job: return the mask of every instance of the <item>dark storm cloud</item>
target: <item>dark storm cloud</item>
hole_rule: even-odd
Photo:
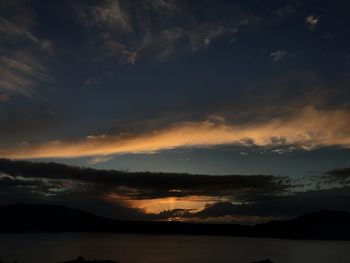
[[[339,188],[346,187],[350,186],[350,168],[346,167],[344,168],[338,168],[330,170],[327,171],[320,174],[304,177],[309,180],[309,185],[313,185],[315,186],[319,189],[332,188]]]
[[[333,209],[346,210],[350,205],[350,190],[348,186],[318,190],[313,189],[302,192],[293,190],[294,185],[285,178],[264,175],[242,176],[237,175],[219,176],[155,173],[129,173],[118,171],[74,167],[55,163],[35,163],[0,159],[0,196],[3,204],[21,202],[39,202],[61,204],[85,209],[116,218],[131,219],[171,219],[192,220],[212,218],[220,218],[228,216],[235,217],[242,222],[251,218],[273,218],[290,217],[311,211],[323,209]],[[212,201],[207,200],[207,205],[202,209],[187,209],[179,208],[172,210],[165,210],[158,213],[147,213],[141,209],[133,207],[128,201],[148,200],[171,197],[181,198],[185,200],[193,196],[211,197]],[[338,170],[333,172],[337,176],[343,173],[347,176],[348,170]],[[221,198],[227,201],[215,202]],[[107,196],[114,195],[112,199]]]
[[[51,203],[83,208],[100,214],[104,214],[115,218],[132,219],[164,219],[174,217],[175,212],[162,212],[158,215],[146,212],[130,205],[130,201],[143,200],[150,200],[154,198],[161,198],[174,197],[185,198],[195,195],[204,197],[205,196],[216,198],[223,196],[227,198],[233,198],[237,201],[251,201],[268,198],[272,195],[278,195],[289,190],[290,186],[289,181],[279,177],[262,175],[244,176],[235,175],[227,176],[216,176],[181,174],[149,173],[129,173],[118,171],[98,170],[74,167],[55,163],[33,163],[0,159],[0,185],[1,191],[0,195],[2,204],[22,202]],[[184,215],[193,211],[189,209],[186,213],[179,210],[175,213]]]
[[[289,190],[290,183],[286,178],[271,176],[273,175],[254,175],[248,176],[236,175],[218,176],[164,173],[133,173],[118,171],[98,170],[87,168],[80,168],[54,163],[33,163],[22,161],[13,161],[2,159],[0,161],[0,172],[15,177],[48,179],[51,180],[65,180],[79,182],[91,186],[92,192],[99,193],[114,192],[128,196],[133,199],[148,199],[164,197],[183,197],[196,195],[205,196],[230,196],[234,195],[237,199],[241,198],[246,200],[266,196],[279,194]]]
[[[41,203],[65,205],[70,207],[74,207],[87,210],[97,214],[113,218],[129,220],[138,220],[153,219],[155,215],[149,215],[140,209],[131,207],[122,200],[114,200],[110,202],[101,197],[101,191],[97,192],[90,184],[69,179],[63,179],[58,176],[47,176],[37,177],[33,176],[29,177],[23,176],[17,174],[13,176],[0,172],[0,205],[4,205],[18,203]],[[47,171],[52,173],[52,170]],[[60,172],[66,172],[62,170]]]
[[[191,213],[195,210],[191,209],[174,209],[172,210],[165,210],[159,213],[155,216],[157,220],[158,219],[179,219],[188,218],[192,218],[195,216]]]
[[[208,203],[203,210],[192,213],[188,213],[191,211],[179,211],[175,210],[165,211],[162,215],[167,215],[171,218],[172,217],[180,216],[184,218],[208,218],[223,217],[227,216],[247,218],[252,217],[270,218],[292,217],[313,211],[324,210],[322,209],[337,210],[345,210],[349,211],[350,203],[350,187],[342,187],[340,188],[336,188],[320,190],[312,190],[304,192],[296,192],[292,194],[274,196],[270,198],[257,200],[254,202],[242,204],[235,204],[229,201]]]
[[[44,182],[40,180],[36,180],[35,182],[21,182],[17,179],[13,180],[6,179],[6,183],[2,183],[3,179],[0,179],[0,205],[4,205],[20,203],[39,203],[63,205],[68,207],[72,207],[81,209],[104,216],[117,219],[132,220],[140,220],[153,219],[155,215],[149,215],[140,209],[131,207],[122,201],[118,202],[117,200],[110,202],[100,198],[97,196],[92,194],[91,189],[82,185],[78,188],[67,190],[66,186],[61,192],[56,190],[54,181],[48,181]],[[60,185],[61,181],[56,183]]]
[[[324,182],[326,183],[339,183],[343,185],[348,184],[350,184],[350,168],[339,168],[341,169],[337,169],[331,170],[325,173],[325,175],[321,178],[326,181]]]

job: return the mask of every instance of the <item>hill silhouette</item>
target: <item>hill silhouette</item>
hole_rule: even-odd
[[[253,227],[257,233],[262,236],[266,236],[280,238],[286,237],[296,239],[331,239],[350,240],[350,213],[345,211],[322,210],[302,215],[293,219],[284,221],[273,221],[263,224],[256,225]]]
[[[303,239],[321,239],[350,240],[350,212],[338,211],[323,210],[303,215],[290,220],[280,221],[272,221],[267,223],[250,226],[237,224],[214,224],[171,222],[129,221],[114,220],[99,216],[80,210],[57,205],[31,204],[18,204],[14,205],[0,207],[0,232],[12,233],[33,232],[106,232],[129,233],[156,234],[175,234],[208,235],[235,236],[284,238]]]

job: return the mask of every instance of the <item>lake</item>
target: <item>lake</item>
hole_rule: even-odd
[[[305,241],[259,238],[226,237],[204,236],[164,235],[165,236],[147,235],[92,233],[61,233],[57,234],[0,234],[0,260],[11,261],[15,260],[26,263],[40,263],[55,262],[73,259],[80,255],[88,259],[107,259],[116,260],[122,263],[192,263],[196,262],[211,263],[248,263],[258,260],[269,258],[276,263],[350,263],[350,242],[342,241]]]

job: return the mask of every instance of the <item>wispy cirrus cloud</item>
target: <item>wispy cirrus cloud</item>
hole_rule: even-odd
[[[281,50],[277,50],[277,51],[270,53],[270,57],[271,57],[273,61],[278,62],[276,61],[281,61],[286,59],[288,54],[287,51]]]
[[[96,5],[87,5],[85,4],[79,5],[78,11],[81,18],[84,23],[88,26],[96,26],[102,29],[109,29],[112,31],[117,31],[125,33],[132,31],[131,19],[119,0],[105,0],[107,1],[102,1]]]
[[[2,10],[7,10],[10,15],[4,16],[0,16],[0,41],[1,45],[0,50],[0,92],[8,97],[18,94],[29,97],[35,94],[35,87],[42,81],[50,81],[51,79],[48,74],[48,71],[45,65],[47,59],[53,52],[53,44],[48,40],[39,36],[34,33],[35,21],[34,16],[30,11],[23,8],[15,1],[12,3],[1,3]],[[21,11],[17,14],[10,11],[14,6]]]
[[[32,96],[35,92],[34,88],[38,82],[43,81],[50,81],[51,79],[49,75],[47,74],[47,70],[40,61],[39,59],[29,52],[25,51],[19,51],[14,54],[8,56],[4,55],[0,57],[0,90],[2,93],[10,95],[15,94],[19,94],[27,96]]]
[[[215,19],[209,18],[203,21],[196,19],[196,16],[190,12],[184,2],[159,0],[155,1],[125,1],[121,0],[115,1],[109,0],[105,0],[94,4],[87,4],[84,2],[77,2],[76,9],[83,23],[92,34],[97,47],[105,51],[104,56],[112,57],[116,57],[123,63],[135,64],[138,59],[143,56],[149,57],[159,61],[163,61],[178,52],[195,52],[208,47],[217,39],[221,37],[237,33],[237,28],[248,24],[256,19],[256,17],[242,12],[236,7],[231,6],[234,17],[228,20]],[[182,17],[181,21],[176,18]]]

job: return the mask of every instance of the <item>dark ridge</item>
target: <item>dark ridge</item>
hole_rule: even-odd
[[[290,220],[282,221],[273,221],[263,224],[256,225],[252,228],[261,236],[265,236],[279,238],[306,239],[322,239],[345,240],[350,240],[350,213],[345,211],[323,210],[305,214]]]
[[[284,221],[272,221],[267,223],[251,226],[235,224],[214,224],[170,222],[134,221],[127,221],[113,220],[99,216],[80,210],[61,206],[37,204],[38,205],[24,204],[19,204],[2,207],[0,207],[0,232],[7,233],[44,232],[105,232],[128,233],[157,234],[178,234],[201,235],[235,236],[258,237],[288,238],[297,239],[319,239],[342,240],[350,240],[350,213],[342,211],[333,211],[325,210],[303,215],[293,219]]]
[[[86,231],[90,229],[91,231],[98,230],[99,226],[111,222],[111,220],[80,210],[56,205],[34,204],[18,204],[2,207],[0,207],[0,221],[2,225],[0,228],[2,232],[23,232],[52,231],[56,232],[67,231]]]

